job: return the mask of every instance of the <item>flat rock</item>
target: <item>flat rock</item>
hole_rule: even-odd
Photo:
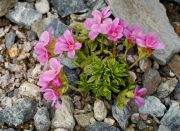
[[[86,7],[83,0],[51,0],[51,2],[53,6],[57,11],[60,16],[64,17],[73,13],[76,13],[81,11],[85,9],[86,9]]]
[[[179,128],[180,130],[180,106],[178,102],[173,102],[171,106],[164,116],[163,117],[160,122],[161,122],[162,125],[164,125],[168,127],[174,131],[178,130]]]
[[[73,129],[75,125],[75,121],[73,117],[73,110],[74,110],[72,102],[70,97],[66,96],[62,96],[61,98],[62,102],[62,107],[60,109],[56,109],[55,112],[54,116],[52,120],[52,128],[54,129],[58,128],[62,128],[68,130],[73,130]]]
[[[163,116],[166,109],[166,108],[157,97],[153,96],[149,96],[144,99],[145,101],[144,105],[139,107],[139,113],[146,114],[157,117],[161,117]]]
[[[16,3],[16,4],[14,9],[9,11],[6,16],[9,20],[19,25],[22,25],[26,27],[26,28],[30,28],[33,23],[38,20],[42,18],[42,14],[32,8],[31,4],[30,4],[26,2],[20,2]]]
[[[103,122],[97,122],[95,123],[90,125],[84,130],[87,131],[121,131],[121,130],[115,127]]]
[[[0,17],[5,15],[8,11],[8,10],[14,6],[17,1],[18,0],[0,0]]]
[[[136,0],[138,1],[130,0],[106,0],[109,4],[115,16],[123,19],[129,23],[132,24],[140,24],[145,32],[146,33],[154,32],[157,33],[160,38],[160,40],[166,45],[165,49],[161,50],[155,51],[152,56],[159,64],[164,65],[166,64],[175,53],[180,52],[180,39],[175,32],[173,28],[170,24],[168,18],[166,14],[166,11],[163,5],[157,0]]]
[[[37,112],[34,117],[34,124],[37,131],[48,131],[51,123],[50,120],[49,113],[46,107],[42,107],[38,109]]]
[[[118,123],[120,127],[124,130],[127,128],[129,117],[130,119],[131,113],[130,111],[127,107],[121,108],[115,105],[113,105],[112,108],[112,114],[115,119]]]
[[[180,82],[180,67],[179,69],[180,65],[180,56],[179,55],[175,55],[172,59],[168,64],[172,71],[174,72]]]
[[[6,42],[6,48],[11,48],[15,41],[16,35],[15,33],[11,31],[12,32],[7,33],[6,38],[5,36]]]
[[[40,36],[43,31],[46,31],[50,28],[52,28],[54,32],[54,36],[58,36],[63,34],[66,29],[68,29],[68,26],[63,23],[57,18],[50,16],[52,17],[48,17],[35,22],[32,26],[32,30],[36,33],[37,33],[38,36]]]
[[[167,127],[168,126],[160,125],[158,129],[158,131],[170,131],[172,130]]]
[[[164,98],[168,96],[172,91],[173,93],[173,91],[175,88],[178,82],[179,81],[175,78],[172,78],[168,80],[160,84],[160,85],[157,89],[157,94],[159,98]]]
[[[34,99],[25,98],[21,98],[17,100],[11,108],[8,107],[1,111],[0,112],[0,123],[5,123],[9,125],[10,126],[17,126],[27,121],[32,119],[34,116],[37,110],[37,105],[36,101],[32,100]]]
[[[48,0],[39,0],[41,1],[36,1],[35,6],[36,10],[41,13],[44,14],[48,12],[49,10],[50,9]]]
[[[148,90],[148,92],[146,93],[151,94],[152,94],[156,91],[159,86],[161,82],[161,78],[159,72],[155,69],[151,68],[147,70],[146,70],[144,74],[143,75],[142,79],[143,83],[143,87],[146,87]]]

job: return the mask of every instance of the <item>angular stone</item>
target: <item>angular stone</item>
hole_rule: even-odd
[[[37,112],[34,117],[34,123],[37,131],[48,131],[51,123],[50,120],[49,113],[46,107],[42,107],[38,109]]]
[[[147,96],[149,97],[145,98],[145,102],[144,105],[139,107],[139,113],[146,114],[157,117],[161,117],[163,116],[166,109],[166,108],[161,102],[159,99],[153,96]]]
[[[123,19],[129,23],[132,24],[140,24],[145,32],[146,33],[154,32],[157,33],[160,38],[160,40],[166,45],[165,49],[156,51],[153,53],[153,57],[159,64],[164,65],[168,62],[173,55],[174,54],[180,51],[180,39],[175,32],[173,28],[170,24],[168,18],[166,14],[166,11],[163,5],[157,0],[136,0],[138,1],[130,0],[106,0],[109,4],[115,16]]]
[[[119,108],[118,106],[114,105],[112,107],[112,114],[115,119],[118,123],[120,127],[124,130],[127,128],[128,122],[129,117],[130,119],[131,113],[130,111],[127,107],[123,108]]]
[[[109,124],[102,122],[97,122],[95,123],[90,125],[84,130],[87,131],[121,131],[121,130],[113,126],[110,126]]]
[[[176,86],[174,93],[174,98],[179,101],[180,101],[180,81]]]
[[[52,17],[49,17],[45,18],[36,22],[32,25],[32,30],[36,33],[37,33],[38,36],[40,36],[42,32],[48,30],[50,28],[52,28],[54,33],[54,37],[55,35],[56,37],[63,34],[66,29],[68,29],[68,26],[61,22],[58,18]]]
[[[34,99],[25,98],[21,98],[19,99],[18,99],[14,105],[10,108],[8,107],[1,111],[0,112],[0,123],[5,123],[9,125],[10,126],[17,126],[27,121],[32,119],[34,116],[37,110],[37,105],[36,101],[32,100]]]
[[[14,6],[17,1],[18,0],[0,0],[0,17],[4,15],[8,12],[8,10]]]
[[[146,87],[148,90],[148,94],[153,94],[157,89],[161,82],[161,78],[159,72],[155,69],[150,68],[150,69],[147,70],[143,75],[142,82],[143,80],[143,87]]]
[[[64,17],[73,13],[76,13],[81,11],[86,8],[83,0],[51,0],[51,2],[54,7],[58,12],[59,15],[63,17]]]
[[[160,85],[157,89],[157,94],[159,98],[164,98],[168,96],[172,91],[173,93],[173,91],[175,88],[178,82],[179,81],[175,78],[172,78],[168,80],[160,84]]]
[[[166,113],[161,120],[161,124],[166,126],[173,130],[174,131],[180,129],[180,106],[178,102],[173,102],[171,106],[167,112]]]
[[[6,48],[11,48],[15,41],[16,35],[15,33],[11,31],[12,32],[9,32],[6,36]]]
[[[26,27],[26,28],[30,28],[33,23],[38,20],[42,18],[42,14],[32,8],[30,4],[26,2],[18,2],[15,6],[15,8],[14,9],[9,11],[6,16],[9,20],[19,25],[22,25]]]
[[[158,131],[170,131],[172,130],[167,127],[168,126],[160,125],[158,129]]]
[[[174,72],[180,82],[180,55],[175,55],[172,59],[168,64],[172,71]]]
[[[36,1],[35,6],[36,10],[41,13],[44,14],[48,12],[49,10],[50,9],[48,0],[39,0],[41,1]]]
[[[63,54],[60,58],[63,65],[64,65],[71,69],[77,68],[77,67],[69,58],[64,56]]]
[[[79,126],[80,125],[81,127],[85,127],[89,125],[90,124],[90,120],[93,116],[93,113],[84,113],[86,114],[82,114],[74,115],[74,116]]]

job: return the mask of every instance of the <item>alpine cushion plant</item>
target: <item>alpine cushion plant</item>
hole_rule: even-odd
[[[142,88],[136,87],[136,82],[132,83],[130,76],[130,70],[137,64],[139,60],[149,57],[154,50],[163,49],[164,45],[158,41],[157,35],[153,33],[145,34],[138,25],[130,25],[124,21],[118,18],[113,19],[109,16],[111,16],[110,6],[104,8],[100,11],[95,9],[92,13],[92,18],[87,18],[83,24],[82,23],[74,25],[71,30],[66,30],[63,35],[56,38],[53,36],[51,32],[45,31],[42,34],[39,41],[36,45],[34,49],[37,55],[37,59],[44,67],[44,71],[40,74],[38,84],[41,87],[40,90],[43,94],[45,100],[52,103],[53,107],[60,108],[60,96],[64,94],[70,88],[76,91],[80,92],[84,95],[91,94],[98,98],[110,100],[113,98],[116,98],[116,103],[120,106],[125,106],[130,99],[134,99],[136,103],[140,106],[144,104],[142,96],[146,94],[147,90],[146,88]],[[61,55],[67,57],[83,71],[79,74],[80,80],[76,82],[80,88],[76,88],[69,84],[65,74],[63,71],[63,64],[61,64]],[[126,54],[131,47],[138,51],[137,54],[137,59],[131,66],[126,60]],[[122,43],[125,47],[124,57],[117,52],[117,46]]]

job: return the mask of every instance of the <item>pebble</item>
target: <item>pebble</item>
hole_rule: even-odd
[[[155,60],[153,63],[153,68],[158,70],[159,69],[159,65]]]
[[[89,125],[90,124],[90,120],[93,116],[93,113],[84,113],[86,114],[82,114],[74,115],[74,116],[79,126],[80,125],[81,127],[85,127]]]
[[[52,120],[52,124],[51,124],[53,129],[59,128],[63,128],[69,130],[73,130],[73,129],[75,126],[75,121],[73,117],[73,114],[74,110],[72,102],[70,97],[66,96],[62,96],[61,98],[62,102],[62,107],[60,109],[56,109],[55,112],[55,113]]]
[[[41,13],[44,14],[50,11],[48,10],[50,9],[48,0],[38,0],[40,1],[36,1],[35,6],[36,10]]]
[[[11,48],[15,41],[16,35],[14,32],[10,31],[11,32],[7,33],[6,38],[5,36],[6,42],[6,48]]]
[[[39,100],[40,98],[40,94],[39,87],[36,85],[32,83],[30,83],[26,81],[27,82],[25,82],[20,85],[19,92],[20,95],[30,97],[35,98]]]
[[[58,128],[53,131],[69,131],[67,130],[62,128]]]
[[[160,84],[160,85],[157,89],[157,94],[159,98],[163,98],[167,97],[170,93],[172,93],[176,86],[178,82],[179,81],[175,78],[172,78],[168,80]]]
[[[105,117],[104,122],[112,126],[113,124],[114,126],[115,120],[111,118],[110,118],[106,118]]]
[[[139,113],[134,113],[133,115],[132,113],[131,119],[132,123],[136,124],[140,121],[140,117]]]
[[[51,123],[50,120],[49,113],[46,107],[40,107],[42,108],[38,108],[37,112],[34,117],[34,124],[37,131],[48,131]]]
[[[144,105],[139,107],[139,113],[146,114],[157,117],[162,117],[164,115],[166,108],[157,97],[153,96],[149,96],[145,98],[144,101],[145,101]]]
[[[142,59],[144,60],[140,60],[139,65],[140,68],[144,73],[147,69],[151,68],[152,64],[151,60],[147,59]]]
[[[91,118],[90,119],[90,123],[92,124],[96,123],[96,119],[93,117]]]
[[[0,17],[4,16],[8,11],[8,10],[14,6],[17,1],[18,0],[0,0]]]
[[[179,101],[180,101],[180,82],[178,82],[175,89],[174,94],[174,98]]]
[[[120,127],[124,130],[127,128],[129,117],[130,119],[131,114],[130,110],[126,107],[122,108],[121,106],[121,108],[115,105],[113,105],[112,108],[112,114],[115,119],[118,123]]]
[[[11,108],[12,106],[12,99],[9,97],[4,96],[0,95],[0,103],[1,107],[6,108],[7,107]]]
[[[159,72],[155,69],[151,68],[147,70],[146,70],[142,77],[144,77],[142,79],[143,83],[143,87],[146,87],[148,90],[147,94],[152,94],[156,91],[159,86],[161,82],[161,78]]]
[[[18,49],[16,44],[15,44],[10,48],[8,48],[8,52],[10,57],[13,58],[17,56],[18,56],[19,52],[19,49]]]
[[[107,115],[107,110],[103,101],[98,99],[94,102],[94,107],[93,108],[94,112],[94,116],[97,121],[101,121],[105,119]]]
[[[168,126],[160,125],[158,129],[158,131],[170,131],[172,130],[167,127]]]
[[[137,78],[137,76],[133,71],[129,71],[130,77],[130,81],[131,83],[135,83],[135,82]]]

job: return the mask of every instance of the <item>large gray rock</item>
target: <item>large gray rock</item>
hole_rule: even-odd
[[[180,101],[180,81],[176,86],[174,93],[174,98],[179,101]]]
[[[63,96],[61,97],[62,101],[62,107],[60,109],[56,109],[55,112],[54,116],[52,120],[52,128],[54,128],[52,129],[61,128],[69,130],[73,130],[73,129],[75,125],[75,121],[73,117],[73,114],[74,108],[70,97],[66,96]]]
[[[0,0],[0,17],[4,15],[8,12],[8,10],[14,6],[17,1],[18,0]]]
[[[97,122],[93,124],[92,124],[87,127],[85,131],[121,131],[121,130],[115,127],[103,122]]]
[[[34,116],[37,110],[37,105],[36,101],[32,100],[34,99],[24,98],[20,98],[22,99],[18,99],[14,105],[10,108],[8,107],[1,111],[0,112],[0,123],[5,123],[9,125],[10,126],[17,126],[27,121],[32,119]]]
[[[166,113],[161,120],[161,124],[166,126],[170,128],[174,131],[178,130],[176,131],[178,131],[179,128],[180,130],[180,106],[178,102],[173,102],[171,106],[167,112]]]
[[[42,107],[38,109],[37,112],[34,117],[34,121],[35,127],[37,131],[48,131],[51,123],[50,120],[49,113],[46,107]]]
[[[112,114],[115,119],[123,130],[124,130],[127,128],[129,117],[130,119],[131,113],[130,111],[127,107],[121,108],[115,105],[113,105],[112,108]]]
[[[175,78],[172,78],[168,80],[160,84],[160,85],[157,89],[157,94],[159,98],[164,98],[168,96],[172,91],[173,93],[173,91],[175,88],[178,82],[179,81]]]
[[[42,14],[37,11],[33,9],[32,5],[26,2],[20,2],[16,3],[16,4],[14,9],[9,11],[6,16],[9,20],[17,24],[25,26],[26,28],[30,28],[33,23],[38,20],[42,18]]]
[[[173,54],[180,51],[180,38],[178,38],[176,33],[175,33],[173,28],[170,24],[168,18],[166,14],[166,11],[164,7],[159,1],[160,0],[106,0],[109,4],[115,16],[116,16],[125,20],[129,23],[140,24],[146,33],[155,32],[159,35],[160,39],[165,45],[165,49],[156,51],[153,53],[153,57],[159,64],[164,65],[166,64]]]
[[[156,91],[159,86],[161,82],[161,78],[159,72],[155,69],[150,68],[150,69],[147,70],[143,75],[142,82],[143,80],[143,87],[146,87],[148,90],[148,92],[146,93],[151,94],[152,94]]]
[[[139,113],[146,114],[157,117],[161,117],[163,116],[166,109],[166,108],[161,102],[159,99],[153,96],[147,96],[149,97],[145,98],[145,102],[144,105],[139,107]]]
[[[52,17],[49,17],[42,19],[36,22],[32,25],[32,30],[37,33],[38,36],[40,36],[42,32],[48,30],[50,28],[52,28],[54,32],[54,36],[58,36],[63,34],[66,29],[68,29],[68,26],[61,22],[58,18]]]
[[[51,0],[52,4],[56,10],[57,10],[59,15],[63,17],[64,17],[73,13],[76,13],[81,11],[86,8],[83,0]]]

